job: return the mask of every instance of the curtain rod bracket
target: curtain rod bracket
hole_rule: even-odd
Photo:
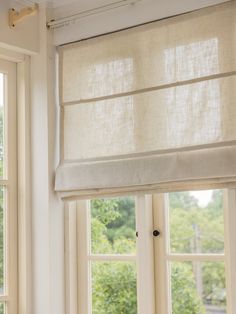
[[[14,28],[18,22],[19,22],[25,18],[25,17],[36,14],[36,13],[38,10],[38,4],[34,4],[34,6],[30,7],[28,7],[24,8],[19,11],[18,11],[13,8],[9,9],[9,24],[10,28]]]

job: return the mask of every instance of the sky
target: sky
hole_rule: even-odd
[[[190,194],[195,197],[198,201],[199,206],[203,207],[207,205],[210,201],[212,196],[213,191],[211,190],[204,190],[200,191],[191,191]]]

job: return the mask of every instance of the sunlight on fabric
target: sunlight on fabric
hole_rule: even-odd
[[[165,70],[168,83],[177,80],[187,80],[197,76],[205,76],[217,73],[219,72],[218,43],[218,38],[209,38],[211,39],[196,42],[185,45],[181,45],[174,48],[169,48],[164,51],[165,57]]]

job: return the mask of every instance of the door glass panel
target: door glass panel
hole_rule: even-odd
[[[92,314],[113,314],[117,313],[132,314],[137,314],[137,302],[136,267],[136,262],[103,262],[97,261],[91,263],[92,275]]]
[[[0,314],[5,314],[6,313],[5,308],[5,303],[4,302],[0,302]]]
[[[172,305],[172,314],[226,314],[226,298],[225,275],[224,262],[205,262],[195,261],[193,262],[171,262],[171,283]]]
[[[135,222],[135,200],[131,197],[121,197],[123,198],[101,199],[92,200],[90,204],[91,222],[91,252],[94,254],[131,254],[135,253],[136,249]]]
[[[170,243],[170,249],[171,253],[224,253],[224,222],[223,199],[223,190],[208,190],[206,191],[182,192],[169,193],[169,198]]]
[[[3,177],[4,175],[4,112],[5,98],[4,87],[5,75],[2,73],[0,73],[0,177]]]

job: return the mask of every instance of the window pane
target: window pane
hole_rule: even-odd
[[[4,74],[2,73],[0,73],[0,177],[3,177],[4,173],[3,161],[4,159],[4,105],[5,101],[4,92]]]
[[[5,307],[5,303],[4,302],[0,302],[0,314],[5,314],[6,312]]]
[[[104,199],[91,200],[91,250],[93,254],[128,254],[135,253],[136,249],[135,222],[135,203],[134,198],[128,197],[122,197],[124,198]]]
[[[92,262],[92,314],[113,314],[117,313],[132,314],[137,314],[136,270],[136,266],[135,262]]]
[[[172,304],[172,314],[226,314],[226,299],[225,276],[224,262],[202,262],[196,261],[194,262],[175,262],[171,263],[171,282]]]
[[[2,187],[0,187],[0,295],[3,295],[5,292],[5,279],[4,281],[5,273],[5,211],[4,193],[4,188]]]
[[[206,191],[182,192],[169,193],[169,206],[170,228],[170,248],[172,253],[224,253],[224,223],[223,200],[223,190],[208,190]]]

